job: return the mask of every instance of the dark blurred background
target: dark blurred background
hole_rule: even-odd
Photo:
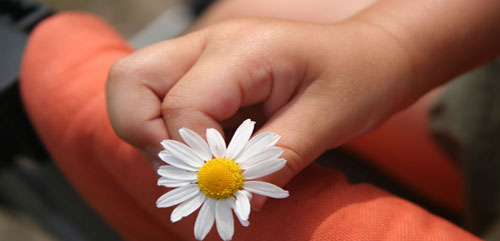
[[[209,1],[150,0],[145,1],[127,0],[0,0],[0,208],[0,240],[12,241],[91,240],[101,240],[112,241],[121,239],[97,214],[90,209],[72,188],[50,159],[32,128],[26,116],[19,96],[18,79],[19,67],[24,47],[30,32],[36,24],[53,14],[61,11],[76,10],[90,12],[100,16],[113,25],[134,47],[139,48],[154,42],[176,36],[187,28],[196,14],[202,11]],[[165,21],[171,24],[165,26]]]

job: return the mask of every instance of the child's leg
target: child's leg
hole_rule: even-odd
[[[112,132],[106,113],[104,90],[108,69],[116,60],[132,52],[125,42],[106,24],[93,16],[80,13],[67,13],[54,16],[42,22],[31,35],[25,51],[21,73],[22,96],[29,115],[45,146],[61,170],[86,201],[110,223],[113,228],[127,239],[136,240],[159,240],[169,235],[158,221],[153,219],[127,191],[123,186],[141,179],[145,188],[155,186],[155,179],[150,167],[127,145],[119,140]],[[123,176],[121,172],[112,169],[128,170],[134,174],[147,175],[146,180],[139,176]],[[125,160],[133,161],[135,165],[128,165]],[[108,155],[116,155],[116,159],[108,159]],[[149,201],[154,204],[153,196]],[[125,159],[117,158],[125,155]]]
[[[381,126],[372,132],[358,139],[346,144],[345,148],[351,151],[396,180],[402,185],[408,187],[443,209],[457,213],[463,211],[463,193],[462,180],[457,163],[452,160],[445,152],[440,149],[438,143],[433,139],[430,128],[429,112],[432,104],[441,91],[437,90],[426,95],[411,107],[394,116]]]
[[[113,62],[131,51],[109,27],[91,16],[78,14],[65,14],[51,18],[38,27],[28,44],[22,70],[22,93],[30,116],[44,143],[58,165],[82,196],[127,240],[180,240],[174,234],[184,239],[192,239],[193,224],[196,213],[178,223],[171,224],[168,217],[172,209],[156,209],[154,202],[166,189],[156,187],[156,175],[151,167],[136,150],[119,139],[112,130],[107,117],[104,92],[107,72]],[[291,192],[291,197],[283,200],[270,200],[261,212],[253,212],[250,220],[253,224],[248,228],[237,228],[235,240],[371,240],[384,239],[407,240],[464,240],[475,239],[470,234],[414,205],[368,185],[349,185],[339,173],[327,169],[311,166],[305,170],[286,187]],[[213,230],[208,239],[219,239]]]

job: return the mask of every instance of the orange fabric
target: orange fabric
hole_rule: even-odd
[[[22,94],[28,112],[43,142],[57,164],[84,199],[127,240],[192,240],[195,214],[177,223],[171,224],[168,217],[172,209],[157,209],[154,202],[166,189],[156,186],[157,176],[149,163],[143,159],[137,150],[120,140],[113,132],[107,117],[105,102],[105,82],[108,69],[113,62],[132,51],[117,34],[104,23],[92,16],[78,13],[68,13],[57,15],[45,21],[36,28],[29,41],[22,65]],[[286,187],[291,192],[291,197],[283,200],[270,200],[261,212],[252,212],[250,220],[252,224],[247,228],[241,228],[237,222],[234,240],[476,240],[473,235],[409,202],[367,184],[349,185],[340,173],[313,165],[305,169]],[[206,240],[219,240],[213,228]]]
[[[344,147],[362,157],[404,185],[419,193],[440,207],[456,213],[462,212],[464,206],[462,181],[457,164],[437,146],[430,133],[428,123],[428,110],[440,92],[439,88],[423,97],[419,101],[409,108],[394,116],[380,127],[371,133],[347,144]]]

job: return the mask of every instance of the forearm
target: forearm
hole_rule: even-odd
[[[467,70],[496,56],[500,53],[500,7],[500,1],[487,0],[481,1],[459,0],[454,1],[438,0],[405,1],[397,0],[387,0],[378,2],[351,19],[370,25],[391,36],[408,57],[412,67],[412,75],[410,87],[416,98],[431,88],[442,83]]]

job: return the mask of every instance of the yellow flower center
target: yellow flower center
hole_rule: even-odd
[[[224,199],[229,197],[242,188],[244,182],[244,178],[242,174],[242,170],[238,163],[233,160],[225,158],[215,158],[206,162],[199,170],[197,176],[197,180],[200,190],[208,197],[216,199]]]

